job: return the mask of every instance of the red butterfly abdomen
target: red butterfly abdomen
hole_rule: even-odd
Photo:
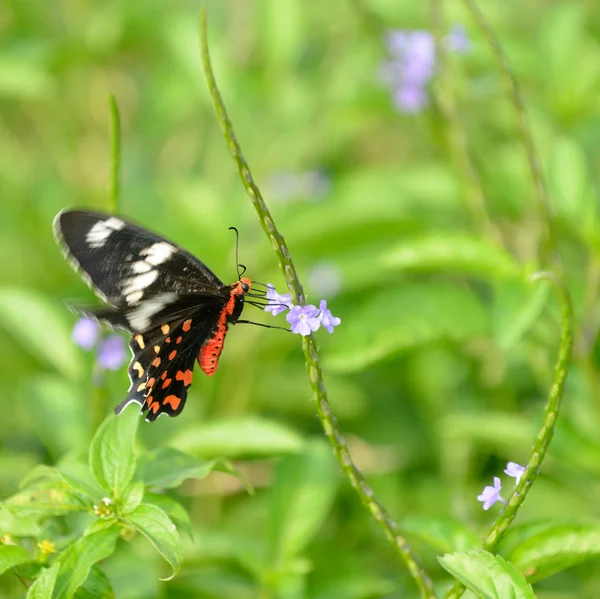
[[[198,362],[200,367],[207,376],[212,376],[217,371],[219,358],[223,349],[224,342],[227,331],[227,317],[232,314],[235,307],[235,296],[239,294],[237,288],[232,291],[229,299],[219,315],[217,329],[213,335],[202,347],[198,356]]]
[[[216,372],[220,355],[222,351],[227,329],[225,322],[219,321],[219,325],[212,338],[203,345],[198,356],[198,362],[202,370],[206,375],[211,376]]]

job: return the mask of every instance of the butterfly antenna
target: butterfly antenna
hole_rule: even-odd
[[[232,226],[228,229],[235,231],[236,237],[236,267],[238,275],[238,281],[246,270],[246,266],[239,263],[239,233],[237,228]],[[240,273],[240,268],[244,269]]]

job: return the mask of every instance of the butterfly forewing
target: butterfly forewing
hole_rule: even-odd
[[[147,414],[146,419],[152,421],[162,414],[175,416],[182,412],[192,380],[193,367],[202,347],[218,342],[220,352],[228,323],[238,320],[243,306],[239,284],[226,286],[199,260],[175,244],[118,216],[88,211],[62,211],[54,221],[55,236],[67,258],[95,293],[110,305],[80,311],[118,328],[123,328],[132,334],[129,344],[133,355],[128,371],[131,384],[126,399],[114,411],[119,414],[128,403],[137,403]],[[221,342],[212,338],[221,335]]]
[[[108,303],[116,307],[123,308],[151,300],[161,294],[166,306],[175,297],[184,294],[211,292],[223,287],[223,283],[199,260],[175,244],[118,216],[88,211],[63,211],[56,217],[54,225],[55,236],[69,260],[96,294]],[[163,294],[173,294],[165,298]]]

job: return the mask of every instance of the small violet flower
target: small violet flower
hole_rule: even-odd
[[[332,334],[335,326],[337,326],[341,323],[341,319],[332,315],[330,310],[327,308],[327,304],[326,300],[321,300],[319,308],[320,308],[320,312],[319,316],[321,323],[328,332]]]
[[[274,316],[292,307],[291,298],[291,294],[280,294],[277,292],[272,284],[267,284],[267,288],[266,297],[269,304],[263,309],[268,312],[270,311]]]
[[[318,308],[313,305],[308,305],[306,306],[293,306],[286,318],[287,322],[290,323],[292,332],[304,336],[308,335],[319,328],[321,324],[320,314]]]
[[[72,339],[77,345],[86,350],[92,349],[97,343],[100,333],[100,324],[95,320],[88,317],[81,317],[75,324],[72,330]]]
[[[75,343],[85,350],[90,350],[96,347],[96,362],[100,369],[117,370],[127,361],[127,353],[125,341],[120,335],[111,335],[107,337],[101,338],[101,331],[99,323],[95,319],[88,317],[82,317],[75,324],[72,331],[72,338]]]
[[[483,509],[487,510],[498,501],[502,501],[500,502],[505,503],[507,502],[502,498],[500,494],[501,490],[501,482],[498,477],[494,477],[494,486],[486,486],[483,491],[482,494],[477,497],[477,500],[483,502]]]
[[[508,462],[507,467],[504,471],[504,473],[511,477],[515,478],[516,480],[515,484],[518,485],[523,474],[526,468],[514,462]]]
[[[430,32],[423,30],[391,30],[386,33],[384,43],[391,58],[382,65],[379,73],[381,81],[391,88],[394,103],[398,111],[409,114],[414,114],[423,110],[429,104],[429,98],[427,92],[427,85],[434,76],[436,64],[435,47],[435,40]],[[470,46],[464,27],[457,24],[443,40],[444,47],[453,52],[462,53],[467,52]]]
[[[110,370],[118,370],[125,362],[127,358],[127,353],[123,337],[116,335],[112,335],[103,339],[98,346],[97,357],[97,362],[100,367]]]

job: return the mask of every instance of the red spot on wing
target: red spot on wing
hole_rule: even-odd
[[[181,399],[175,395],[171,394],[171,395],[166,396],[164,400],[164,404],[168,404],[171,405],[174,410],[177,410],[180,404],[181,400]]]
[[[177,352],[178,351],[174,350],[168,355],[169,360],[173,360],[177,354]]]
[[[182,335],[181,337],[180,335],[176,340],[176,344],[180,344],[183,339]]]
[[[182,326],[182,330],[185,332],[187,332],[190,330],[192,322],[192,319],[185,320]]]
[[[160,365],[161,361],[162,360],[158,357],[156,357],[151,364],[152,366],[157,367]]]
[[[170,385],[173,379],[169,378],[165,380],[162,386],[162,389],[164,389]]]
[[[189,386],[192,382],[193,374],[192,370],[186,370],[185,372],[181,371],[177,371],[176,376],[176,380],[178,381],[182,381],[184,382],[184,386]]]

